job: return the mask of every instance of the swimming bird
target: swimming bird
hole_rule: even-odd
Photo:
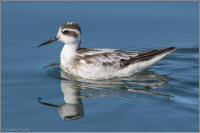
[[[37,46],[39,47],[45,45],[58,40],[64,43],[64,46],[61,52],[60,57],[60,67],[64,72],[80,77],[87,79],[92,79],[96,80],[113,78],[118,77],[128,76],[141,71],[146,68],[152,65],[176,49],[175,47],[170,47],[162,49],[153,50],[139,51],[131,51],[116,49],[98,49],[80,48],[81,40],[81,28],[77,23],[73,22],[69,22],[62,24],[59,28],[57,35],[51,39]]]

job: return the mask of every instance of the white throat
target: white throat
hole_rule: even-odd
[[[74,56],[75,56],[76,52],[80,46],[80,45],[79,41],[78,43],[69,44],[65,44],[61,52],[60,59],[60,63],[62,67],[66,68],[67,64],[71,61]]]

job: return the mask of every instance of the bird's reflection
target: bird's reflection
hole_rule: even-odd
[[[93,80],[88,80],[72,76],[67,74],[60,70],[58,66],[56,65],[52,66],[51,64],[51,66],[47,68],[47,74],[54,78],[59,79],[61,87],[61,89],[64,95],[64,98],[65,104],[60,105],[56,105],[45,102],[43,102],[41,98],[38,98],[38,102],[41,104],[49,106],[56,107],[57,108],[60,115],[63,120],[73,120],[82,118],[84,115],[84,111],[83,104],[81,100],[84,98],[102,97],[109,96],[118,96],[124,93],[130,94],[130,92],[147,94],[154,95],[169,97],[173,97],[170,95],[161,93],[153,91],[152,90],[163,88],[167,83],[167,81],[172,79],[167,78],[167,76],[155,74],[155,73],[148,71],[144,71],[141,73],[133,75],[129,77],[121,78],[116,78],[114,79],[97,81]]]
[[[57,108],[60,115],[63,120],[73,120],[82,118],[84,115],[84,111],[82,102],[80,96],[80,90],[81,90],[80,86],[77,82],[72,80],[73,81],[61,80],[61,89],[64,95],[64,98],[65,104],[59,105],[54,105],[49,103],[43,102],[42,102],[40,97],[38,100],[38,102],[44,105],[55,107]]]
[[[64,95],[64,101],[67,103],[59,107],[59,112],[61,116],[64,120],[71,120],[78,119],[82,117],[83,117],[84,113],[83,106],[81,99],[79,96],[80,96],[80,91],[81,89],[79,84],[78,84],[74,81],[68,82],[70,81],[61,81],[61,88]]]

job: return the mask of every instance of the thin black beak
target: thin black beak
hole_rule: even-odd
[[[37,46],[38,47],[43,46],[47,44],[51,43],[58,40],[60,38],[56,37],[53,37],[53,38]]]

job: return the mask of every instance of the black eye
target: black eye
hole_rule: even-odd
[[[61,32],[64,34],[68,34],[70,32],[67,30]]]

